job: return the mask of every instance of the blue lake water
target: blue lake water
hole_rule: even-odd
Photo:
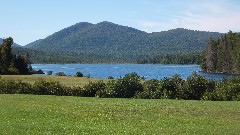
[[[139,76],[144,77],[149,80],[150,79],[161,79],[165,77],[171,77],[176,74],[180,75],[182,79],[186,79],[188,76],[192,75],[193,72],[197,72],[197,73],[202,75],[207,78],[214,79],[218,80],[224,77],[226,77],[229,75],[215,74],[208,74],[200,73],[201,69],[199,65],[173,65],[151,64],[32,64],[33,69],[39,70],[38,69],[44,70],[45,74],[49,71],[53,71],[53,75],[54,74],[58,72],[63,72],[67,75],[68,75],[72,76],[76,74],[76,72],[80,72],[84,74],[86,76],[91,76],[91,77],[104,79],[109,77],[110,76],[114,77],[115,78],[126,75],[128,73],[136,72]]]

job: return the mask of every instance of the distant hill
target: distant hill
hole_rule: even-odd
[[[36,45],[40,42],[42,41],[42,39],[38,39],[40,40],[37,40],[28,44],[22,47],[27,48],[31,48]]]
[[[189,30],[181,28],[161,32],[149,33],[142,31],[129,27],[120,25],[105,21],[100,23],[94,24],[83,22],[85,23],[78,23],[69,27],[59,31],[47,37],[47,38],[36,41],[25,46],[30,49],[45,52],[63,53],[68,55],[74,53],[76,57],[84,62],[86,61],[81,57],[83,54],[85,59],[93,59],[93,57],[97,57],[94,63],[103,62],[115,61],[136,62],[136,60],[142,57],[148,56],[152,57],[164,54],[177,54],[197,52],[203,51],[206,46],[210,38],[215,39],[219,38],[222,34],[221,33]]]
[[[67,63],[124,63],[128,62],[137,63],[137,62],[134,58],[134,60],[131,58],[127,59],[123,59],[119,57],[116,57],[113,55],[102,56],[102,55],[89,54],[73,52],[45,52],[31,49],[27,48],[19,47],[14,47],[13,45],[13,53],[17,55],[26,55],[27,53],[29,54],[31,63],[64,63],[62,64]],[[114,60],[114,62],[112,58],[116,58]]]

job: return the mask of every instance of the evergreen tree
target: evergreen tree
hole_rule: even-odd
[[[10,36],[9,38],[3,39],[3,41],[1,45],[0,46],[0,74],[29,74],[28,64],[29,62],[29,56],[28,54],[24,57],[20,55],[16,56],[17,55],[13,55],[12,50],[13,39]]]
[[[202,66],[203,71],[208,72],[228,73],[233,74],[239,74],[240,72],[240,52],[239,54],[240,48],[240,35],[231,31],[229,31],[229,32],[216,41],[210,40],[204,54],[204,60]]]

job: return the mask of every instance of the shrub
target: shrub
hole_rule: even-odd
[[[162,97],[163,95],[163,91],[162,86],[163,88],[162,82],[154,79],[151,80],[147,81],[146,80],[143,84],[143,91],[141,92],[136,93],[135,97],[137,98],[150,99],[158,99]]]
[[[0,79],[0,94],[31,94],[32,90],[32,86],[30,84],[19,81],[10,80],[6,80]]]
[[[114,79],[114,77],[110,76],[107,78],[111,80],[112,79]]]
[[[67,88],[63,86],[58,82],[53,81],[47,82],[48,81],[38,80],[40,81],[36,81],[33,86],[34,92],[34,94],[43,95],[53,95],[66,96],[71,94],[67,91]]]
[[[75,78],[76,77],[83,77],[83,74],[80,72],[76,72]]]
[[[17,89],[16,89],[18,94],[32,94],[33,93],[33,89],[31,84],[19,81],[17,84]]]
[[[53,71],[49,71],[48,70],[47,75],[52,75],[53,73]]]
[[[106,86],[104,82],[102,81],[97,81],[95,82],[89,82],[89,84],[85,85],[82,90],[81,89],[80,95],[86,97],[94,97],[96,96],[96,92],[98,91],[102,91],[104,90]]]
[[[143,89],[140,79],[140,77],[135,73],[129,73],[131,74],[127,74],[122,78],[117,79],[115,82],[112,82],[112,86],[111,86],[108,88],[112,87],[112,91],[108,90],[106,90],[112,94],[112,97],[123,98],[129,98],[134,97],[135,93],[137,92],[141,92]]]
[[[226,79],[219,83],[219,84],[216,88],[212,95],[213,95],[212,101],[213,100],[223,100],[227,101],[236,100],[240,101],[240,78],[229,78],[231,79]]]
[[[216,84],[212,82],[214,81],[210,81],[206,80],[203,76],[198,75],[195,73],[193,73],[192,76],[188,77],[186,81],[186,88],[185,95],[189,96],[184,98],[187,99],[196,100],[200,100],[200,99],[204,98],[204,93],[206,92],[210,92],[213,88],[214,90],[215,85]]]
[[[163,89],[163,94],[162,98],[173,99],[179,99],[180,96],[178,95],[181,95],[180,89],[183,85],[185,81],[182,79],[181,79],[179,75],[174,75],[173,77],[169,78],[164,78],[162,81],[163,85],[162,83],[163,87],[162,85]]]
[[[82,93],[82,88],[80,87],[70,87],[68,91],[69,91],[69,95],[72,96],[83,96],[81,95]]]
[[[96,97],[105,98],[114,98],[115,94],[114,95],[114,90],[116,82],[116,80],[111,80],[107,82],[104,89],[100,89],[96,91]]]
[[[7,74],[12,75],[16,75],[20,74],[17,68],[11,67],[7,69],[9,70],[8,71]]]
[[[38,71],[33,71],[33,74],[44,74],[43,70],[39,69]]]
[[[121,77],[116,80],[111,80],[106,83],[106,88],[99,91],[97,91],[96,96],[100,97],[109,98],[129,98],[134,97],[135,93],[140,92],[143,90],[142,85],[140,81],[140,77],[135,73],[129,73],[131,74],[126,74],[124,78]]]
[[[16,82],[12,80],[8,80],[0,79],[0,93],[3,94],[16,94],[17,92]]]
[[[67,75],[63,72],[58,72],[54,75],[59,76],[65,76]]]

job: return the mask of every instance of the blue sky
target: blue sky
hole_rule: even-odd
[[[89,22],[95,24],[99,22],[106,21],[116,23],[121,25],[133,27],[148,32],[158,32],[176,28],[184,28],[196,30],[219,32],[227,32],[231,30],[236,32],[240,32],[240,0],[0,0],[1,5],[0,8],[1,17],[0,24],[0,37],[13,37],[15,42],[21,45],[25,45],[38,39],[42,39],[52,34],[57,31],[75,24],[79,22]]]

